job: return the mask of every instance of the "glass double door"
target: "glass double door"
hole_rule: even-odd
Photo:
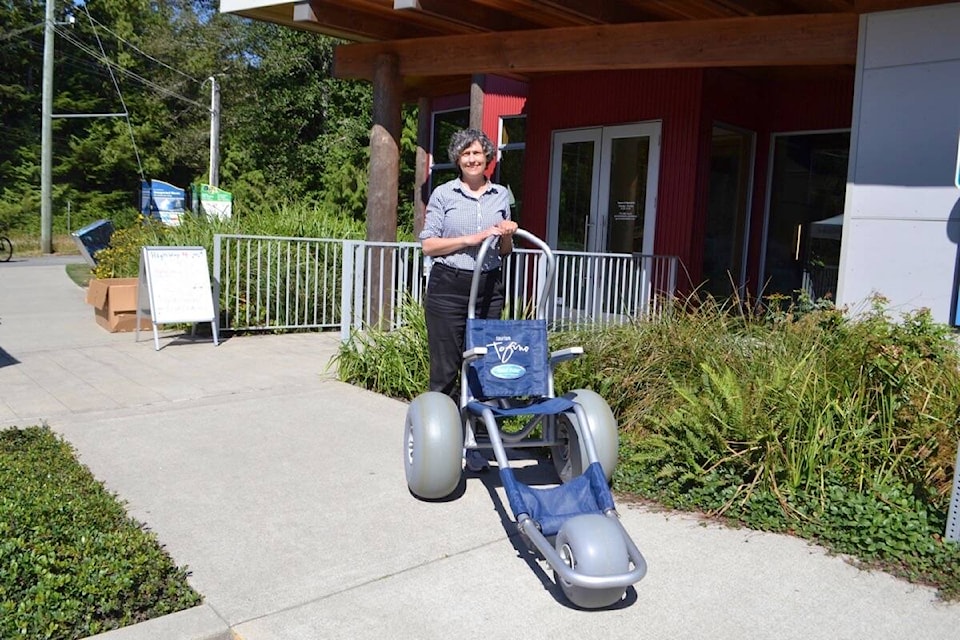
[[[650,122],[626,125],[559,131],[553,137],[549,209],[549,243],[560,250],[652,254],[655,227],[657,182],[659,165],[660,122]]]
[[[548,226],[548,243],[559,250],[579,253],[560,255],[557,285],[557,312],[569,319],[626,316],[641,312],[649,305],[652,262],[647,258],[635,258],[636,254],[652,255],[654,247],[660,139],[660,122],[651,122],[617,126],[558,131],[553,136]]]

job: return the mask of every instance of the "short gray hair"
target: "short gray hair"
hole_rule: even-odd
[[[448,147],[448,153],[451,163],[458,166],[458,161],[464,150],[475,142],[479,141],[482,147],[488,165],[494,159],[495,147],[485,133],[479,130],[469,128],[456,131],[451,137]]]

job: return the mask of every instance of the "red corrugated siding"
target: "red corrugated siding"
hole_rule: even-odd
[[[525,184],[525,216],[532,230],[545,235],[546,224],[551,133],[557,130],[656,120],[661,120],[661,151],[655,248],[656,253],[679,255],[686,260],[689,256],[696,186],[702,86],[700,70],[605,72],[559,75],[533,81],[527,106],[528,120]]]
[[[524,214],[525,226],[545,237],[552,131],[654,120],[662,121],[660,170],[655,253],[680,255],[692,281],[681,286],[699,284],[706,207],[711,131],[713,123],[723,123],[756,132],[757,140],[748,260],[748,283],[756,288],[764,213],[770,133],[849,128],[851,120],[853,92],[853,70],[829,68],[787,74],[728,70],[651,70],[565,74],[534,79],[528,87],[510,79],[488,77],[482,128],[496,141],[500,115],[528,114]],[[434,109],[464,107],[470,103],[467,95],[433,101]]]
[[[526,101],[527,85],[522,82],[497,76],[486,76],[484,83],[484,92],[482,128],[494,144],[498,144],[499,128],[499,119],[504,116],[518,115],[524,113]],[[445,96],[436,98],[431,101],[431,111],[438,111],[469,108],[471,98],[466,93],[453,96]],[[496,165],[495,160],[488,168],[488,175],[492,175]]]
[[[488,135],[495,145],[499,144],[499,121],[501,117],[523,114],[527,100],[526,94],[527,86],[523,83],[513,80],[492,76],[488,76],[485,81],[483,111],[483,130]],[[492,175],[496,165],[495,160],[492,164],[487,175]]]

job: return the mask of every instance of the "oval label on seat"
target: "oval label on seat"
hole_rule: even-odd
[[[519,378],[526,374],[526,370],[523,366],[514,364],[502,364],[491,367],[489,371],[492,376],[501,379],[511,380]]]

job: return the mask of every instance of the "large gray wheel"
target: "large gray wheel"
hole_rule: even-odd
[[[458,408],[450,397],[438,392],[427,392],[413,399],[407,411],[404,433],[404,463],[408,488],[416,496],[425,499],[439,499],[450,495],[456,488],[460,480],[463,443],[463,429]]]
[[[628,572],[630,562],[626,544],[619,527],[608,517],[597,514],[586,514],[573,517],[564,523],[555,539],[556,550],[565,564],[583,575],[594,576],[611,576]],[[556,573],[556,579],[566,597],[574,604],[582,608],[593,609],[611,606],[623,598],[627,587],[595,589],[576,586],[566,582]]]
[[[598,456],[606,478],[609,483],[618,462],[618,453],[619,439],[617,422],[607,402],[595,392],[584,389],[578,389],[564,395],[572,396],[583,407]],[[558,474],[564,483],[582,474],[587,458],[586,451],[579,437],[579,427],[575,413],[566,413],[558,416],[558,437],[566,442],[551,447],[551,455]]]

